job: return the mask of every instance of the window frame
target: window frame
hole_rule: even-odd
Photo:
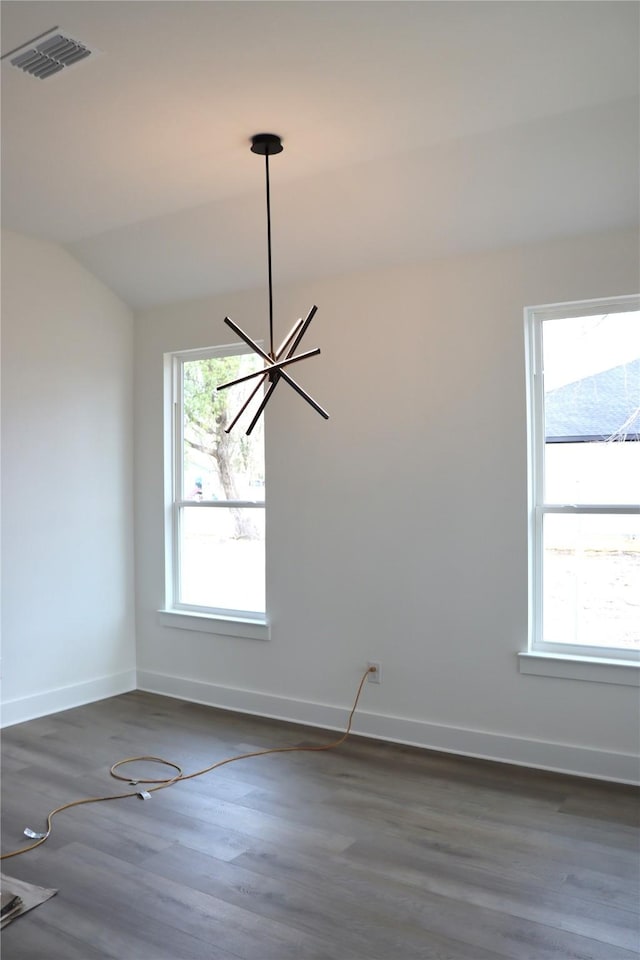
[[[544,551],[543,534],[544,516],[554,514],[640,515],[640,504],[551,503],[545,501],[545,431],[544,380],[542,342],[544,321],[555,319],[566,319],[597,314],[640,311],[640,297],[635,295],[529,307],[524,310],[527,384],[528,484],[528,544],[529,576],[528,645],[526,653],[520,654],[520,672],[585,679],[600,679],[609,682],[637,684],[640,679],[637,668],[640,664],[640,651],[610,646],[597,646],[545,641],[543,635],[543,563]],[[584,665],[600,664],[607,669],[601,672],[585,670]],[[615,666],[633,668],[625,673],[610,669]],[[542,665],[546,659],[548,669]]]
[[[183,461],[184,453],[184,362],[249,354],[253,352],[247,345],[237,343],[185,350],[173,351],[164,355],[165,429],[164,485],[165,493],[164,607],[158,611],[159,621],[162,625],[191,630],[257,639],[266,639],[269,635],[266,608],[262,611],[209,606],[185,603],[181,599],[181,518],[185,507],[200,509],[227,509],[231,506],[266,511],[266,500],[211,500],[193,501],[185,498]]]

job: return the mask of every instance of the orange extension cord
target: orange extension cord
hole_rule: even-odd
[[[228,763],[278,753],[324,751],[339,747],[347,738],[351,731],[352,721],[357,707],[364,683],[369,673],[376,672],[376,667],[369,667],[361,678],[345,732],[336,740],[328,743],[314,746],[293,746],[273,748],[233,756],[216,762],[200,770],[185,775],[178,764],[159,757],[147,756],[131,757],[115,762],[110,769],[111,776],[119,780],[134,784],[155,785],[146,790],[147,794],[166,788],[178,782],[192,779],[210,772]],[[77,806],[132,797],[141,797],[141,791],[135,791],[113,795],[76,800],[57,807],[48,814],[46,833],[30,844],[20,849],[1,855],[0,861],[26,853],[44,843],[50,836],[52,829],[52,820],[59,813]],[[151,761],[166,765],[176,770],[176,776],[164,779],[144,779],[134,780],[115,771],[122,766],[137,761]]]

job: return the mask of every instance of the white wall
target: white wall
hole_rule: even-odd
[[[159,626],[156,615],[163,597],[162,352],[229,342],[225,313],[259,336],[267,331],[265,290],[153,309],[136,316],[136,517],[138,682],[140,687],[291,719],[341,726],[367,660],[382,661],[383,684],[367,685],[355,729],[381,737],[600,776],[632,778],[638,738],[637,691],[627,686],[519,675],[516,652],[526,648],[527,596],[525,378],[523,351],[523,308],[529,305],[630,293],[638,289],[638,245],[634,232],[616,232],[328,280],[275,292],[277,337],[314,302],[320,307],[305,346],[321,345],[322,357],[304,363],[298,378],[333,415],[327,424],[282,383],[267,414],[268,609],[272,625],[270,641],[234,639]]]
[[[2,621],[3,723],[13,723],[135,687],[133,572],[132,315],[129,309],[60,247],[14,233],[3,233],[2,348]]]

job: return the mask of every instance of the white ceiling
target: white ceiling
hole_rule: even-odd
[[[483,249],[635,223],[638,218],[638,2],[463,2],[389,2],[154,0],[76,0],[72,2],[7,0],[2,3],[2,53],[53,27],[101,52],[42,82],[3,61],[2,67],[2,215],[6,227],[61,243],[134,307],[255,286],[266,281],[264,162],[249,151],[249,136],[265,130],[282,135],[286,151],[271,161],[275,283]]]

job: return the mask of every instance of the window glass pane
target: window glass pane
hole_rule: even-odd
[[[181,507],[181,543],[180,555],[181,603],[192,605],[265,613],[265,510],[261,508],[194,507]]]
[[[640,515],[547,514],[544,518],[543,639],[548,642],[640,649]]]
[[[545,448],[545,499],[547,503],[566,504],[636,504],[640,498],[640,442],[588,442],[584,443],[546,443]]]
[[[640,495],[640,365],[640,312],[625,312],[584,317],[546,320],[542,323],[543,345],[545,437],[545,502],[552,503],[636,503]]]
[[[216,386],[261,368],[263,362],[254,354],[237,355],[185,361],[183,365],[183,430],[184,440],[183,463],[183,496],[189,500],[240,500],[264,501],[265,494],[263,418],[249,437],[245,435],[248,413],[229,433],[225,432],[247,398],[258,387],[258,395],[251,407],[253,411],[263,388],[255,379],[219,392]]]

